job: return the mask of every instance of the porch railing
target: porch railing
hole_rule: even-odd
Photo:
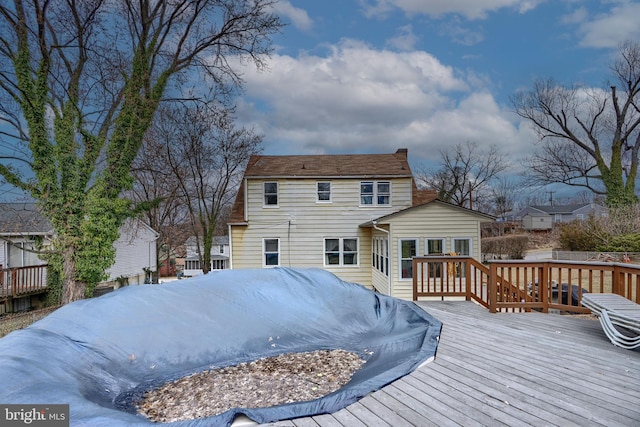
[[[32,266],[0,269],[0,299],[14,298],[44,291],[47,286],[47,265],[41,265],[37,266]]]
[[[413,258],[413,300],[425,297],[463,297],[468,300],[472,300],[484,306],[492,312],[540,310],[547,313],[550,309],[580,313],[589,313],[589,310],[581,306],[582,295],[587,292],[594,293],[612,292],[623,296],[640,304],[640,266],[626,263],[594,262],[540,261],[491,261],[487,266],[470,257],[456,256],[426,256]]]

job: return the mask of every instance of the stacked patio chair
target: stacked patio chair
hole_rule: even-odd
[[[627,349],[634,349],[640,347],[640,305],[626,298],[616,294],[605,293],[601,294],[591,293],[583,295],[582,301],[582,305],[590,309],[593,314],[597,316],[604,331],[607,336],[614,345]]]

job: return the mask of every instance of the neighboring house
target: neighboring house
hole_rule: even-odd
[[[598,217],[608,216],[608,208],[592,203],[586,204],[578,204],[559,206],[529,206],[514,214],[514,218],[522,223],[522,227],[526,230],[548,230],[552,229],[554,224],[560,223],[564,223],[576,220],[585,220],[591,215]]]
[[[435,191],[418,190],[408,162],[406,149],[399,149],[393,154],[350,155],[252,156],[248,163],[228,224],[231,250],[231,268],[294,267],[316,267],[330,271],[345,280],[372,287],[382,293],[405,299],[412,299],[412,277],[411,260],[413,256],[454,252],[480,259],[480,222],[493,221],[493,217],[437,200]]]
[[[120,237],[115,241],[113,245],[116,251],[116,258],[113,266],[106,271],[109,276],[103,284],[123,281],[127,284],[139,284],[152,282],[152,274],[157,270],[157,262],[156,258],[157,254],[156,247],[159,234],[149,226],[142,221],[137,219],[127,219],[124,224],[120,227]]]
[[[53,236],[53,229],[48,220],[41,215],[34,203],[19,202],[21,203],[0,203],[0,264],[2,269],[45,265],[35,252],[37,241],[42,241],[45,248]],[[144,223],[138,220],[130,219],[120,229],[120,237],[114,244],[116,251],[116,259],[114,265],[106,271],[109,275],[108,279],[98,286],[105,286],[110,283],[117,286],[124,283],[133,284],[139,284],[149,280],[149,273],[156,270],[156,241],[159,235]],[[5,304],[4,311],[17,311],[30,308],[36,301],[38,293],[33,291],[33,295],[12,299],[11,303],[12,307],[6,307],[8,300],[1,298]],[[43,288],[39,293],[43,293]]]
[[[228,236],[214,236],[211,251],[211,256],[210,271],[228,269],[230,265],[229,261],[230,249]],[[183,273],[185,277],[197,276],[204,273],[201,267],[198,249],[198,242],[195,236],[190,236],[185,243],[187,256],[185,260]],[[200,252],[204,247],[200,241]]]

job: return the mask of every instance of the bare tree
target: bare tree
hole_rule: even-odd
[[[242,82],[234,63],[245,60],[262,67],[272,50],[270,37],[282,28],[280,20],[272,13],[275,0],[81,0],[16,0],[0,2],[0,146],[0,174],[6,181],[29,194],[52,224],[56,234],[52,246],[57,253],[47,261],[63,276],[63,303],[83,298],[93,285],[105,278],[105,270],[116,260],[113,245],[124,219],[132,214],[131,202],[122,196],[133,185],[130,169],[159,105],[173,88],[172,96],[181,97],[180,84],[196,77],[204,91],[214,88],[217,93],[231,94]]]
[[[184,204],[180,181],[184,178],[178,175],[168,166],[170,161],[165,145],[166,138],[156,120],[145,136],[143,146],[132,166],[132,175],[135,179],[132,190],[128,193],[128,197],[137,205],[146,223],[158,233],[158,243],[156,249],[157,271],[160,271],[161,264],[171,262],[171,255],[177,252],[179,248],[189,236],[190,225],[189,213]],[[158,115],[163,118],[163,113]]]
[[[534,83],[532,90],[516,94],[511,98],[516,113],[531,123],[540,140],[538,151],[528,160],[529,174],[533,181],[541,184],[560,183],[572,186],[585,187],[596,194],[605,195],[607,205],[628,205],[637,202],[636,183],[640,145],[640,43],[628,41],[620,45],[619,57],[611,67],[613,82],[609,83],[609,89],[596,89],[579,86],[566,87],[549,80],[539,80]]]
[[[493,208],[490,212],[499,217],[503,217],[508,212],[512,211],[515,207],[519,192],[521,188],[519,184],[508,178],[500,176],[495,179],[489,190],[491,197]]]
[[[428,187],[437,191],[439,199],[456,205],[471,208],[480,208],[487,209],[487,206],[481,206],[481,194],[489,189],[489,183],[510,166],[506,155],[500,154],[498,148],[494,145],[484,151],[479,148],[477,143],[468,142],[464,144],[458,144],[452,149],[444,149],[440,151],[442,165],[440,169],[433,171],[423,168],[419,169],[418,178]]]
[[[229,111],[215,111],[205,105],[191,107],[179,106],[165,110],[159,118],[168,170],[178,178],[179,198],[187,212],[192,234],[196,237],[198,254],[203,272],[207,273],[210,269],[213,238],[220,225],[220,221],[228,211],[234,200],[245,166],[251,155],[258,153],[262,142],[262,136],[244,128],[237,128]]]

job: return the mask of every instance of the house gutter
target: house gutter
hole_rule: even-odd
[[[391,254],[390,245],[390,233],[389,231],[379,227],[376,220],[372,220],[372,225],[374,229],[384,233],[387,237],[387,249]],[[391,297],[391,275],[388,271],[389,275],[387,277],[387,285],[388,290],[387,294]]]
[[[230,223],[228,226],[229,246],[229,269],[233,269],[233,255],[232,257],[233,252],[233,248],[232,227]]]

